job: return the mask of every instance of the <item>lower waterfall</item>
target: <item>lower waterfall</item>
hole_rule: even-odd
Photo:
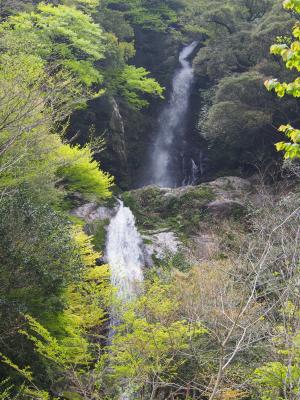
[[[119,207],[116,214],[111,220],[107,230],[106,249],[106,260],[110,266],[111,276],[111,283],[117,290],[117,295],[123,304],[135,297],[138,288],[143,280],[143,268],[145,265],[145,257],[143,249],[143,241],[136,227],[135,218],[133,214],[129,208],[124,206],[123,202],[118,199]],[[131,391],[129,383],[125,380],[122,384],[122,388],[123,392],[119,395],[119,400],[134,400],[134,395]],[[110,337],[114,336],[114,328],[120,321],[120,317],[114,315],[114,310],[111,310],[111,324]]]
[[[134,215],[129,208],[124,206],[123,202],[119,200],[119,207],[116,215],[112,218],[107,230],[106,249],[106,259],[111,269],[111,284],[118,289],[118,296],[123,300],[130,300],[135,294],[137,285],[143,281],[143,268],[145,264],[145,258],[143,250],[143,241],[136,227]]]

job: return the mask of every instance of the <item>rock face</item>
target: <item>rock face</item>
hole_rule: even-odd
[[[222,177],[215,180],[209,183],[210,187],[212,187],[216,195],[221,199],[241,200],[248,196],[251,191],[252,187],[251,182],[247,180],[239,177],[231,176],[226,177]]]
[[[115,208],[110,208],[102,206],[100,206],[95,203],[87,203],[71,211],[71,215],[73,215],[84,220],[87,223],[92,223],[96,221],[103,221],[111,219],[115,214],[116,212]]]
[[[207,206],[208,212],[217,217],[229,217],[235,214],[242,214],[245,208],[245,204],[249,195],[251,191],[251,183],[244,179],[237,177],[223,177],[209,183],[217,197],[214,201],[210,202]]]
[[[109,135],[110,136],[106,135],[107,139],[105,140],[109,141],[110,146],[110,150],[115,156],[115,158],[119,166],[121,166],[127,173],[128,163],[126,146],[124,122],[120,110],[120,109],[118,104],[114,97],[109,99],[109,103],[111,108],[111,116],[109,122]]]
[[[168,256],[174,256],[179,253],[185,254],[186,259],[192,263],[196,260],[209,259],[219,251],[219,227],[225,220],[242,221],[247,207],[247,201],[253,188],[249,181],[236,177],[223,177],[211,182],[195,186],[188,186],[171,189],[154,186],[149,186],[122,194],[125,205],[129,207],[135,216],[138,228],[143,238],[146,263],[149,267],[154,259],[161,260]],[[114,204],[110,206],[100,206],[95,203],[86,203],[74,209],[71,214],[85,221],[87,232],[94,235],[99,252],[104,250],[107,225],[112,217],[117,213],[118,206]]]
[[[132,209],[136,216],[138,224],[141,229],[147,230],[173,228],[185,231],[188,234],[192,232],[194,227],[205,218],[212,217],[230,217],[241,214],[246,207],[248,197],[251,191],[251,183],[247,180],[236,177],[227,177],[225,178],[219,178],[212,182],[206,183],[196,186],[188,186],[177,188],[160,188],[156,186],[150,186],[129,192],[123,194],[124,201]]]
[[[235,213],[235,212],[239,212],[242,213],[244,208],[244,205],[240,202],[237,201],[224,199],[225,200],[217,200],[212,202],[207,205],[208,211],[211,214],[217,217],[229,217]]]
[[[72,116],[69,130],[68,131],[68,138],[75,140],[78,144],[84,145],[92,139],[104,139],[106,145],[102,152],[95,154],[95,159],[100,162],[103,170],[108,171],[115,177],[121,186],[127,187],[126,183],[128,180],[128,158],[126,137],[125,132],[126,128],[123,118],[123,111],[115,98],[108,95],[104,95],[89,102],[89,108],[77,110]]]
[[[125,204],[129,206],[135,215],[139,229],[142,231],[148,252],[161,259],[167,254],[175,254],[179,251],[186,253],[186,258],[193,262],[200,259],[208,259],[214,254],[218,252],[219,245],[218,228],[225,220],[242,221],[247,209],[247,202],[253,188],[249,181],[238,177],[224,177],[208,183],[204,183],[197,186],[190,186],[175,188],[160,188],[156,186],[150,186],[124,193],[123,197]]]
[[[154,256],[159,259],[163,259],[167,255],[174,255],[182,248],[182,244],[175,233],[171,231],[164,231],[166,232],[150,233],[150,231],[148,235],[142,235],[145,242],[145,248],[150,258]]]

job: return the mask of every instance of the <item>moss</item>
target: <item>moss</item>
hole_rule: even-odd
[[[102,252],[104,251],[106,239],[106,228],[109,223],[109,219],[107,219],[102,221],[98,221],[89,226],[90,233],[94,236],[92,242],[94,246],[96,251]]]
[[[154,242],[150,239],[143,239],[144,244],[149,245],[150,245]]]
[[[78,217],[74,215],[69,215],[69,217],[68,217],[70,221],[76,225],[82,226],[82,228],[85,224],[85,221],[79,217]]]
[[[138,226],[142,229],[157,229],[162,228],[167,226],[162,220],[160,213],[162,206],[161,199],[162,195],[161,191],[157,188],[150,188],[133,192],[127,192],[123,193],[122,197],[125,205],[129,207],[135,216]]]
[[[164,212],[172,227],[178,233],[182,235],[187,235],[191,234],[198,229],[200,222],[205,218],[205,208],[208,203],[215,199],[215,196],[212,190],[209,186],[200,186],[187,191],[178,197],[174,197]]]
[[[124,201],[125,206],[130,208],[132,211],[132,212],[136,213],[138,209],[138,204],[136,200],[132,194],[131,192],[124,192],[122,195],[123,203]]]
[[[140,197],[140,205],[143,207],[149,207],[150,204],[152,209],[154,211],[160,211],[162,207],[164,202],[163,198],[164,194],[159,188],[155,187],[149,187],[142,191]]]
[[[196,231],[200,223],[205,216],[205,208],[208,203],[215,199],[215,194],[210,186],[204,184],[196,187],[190,188],[183,192],[175,191],[167,192],[156,187],[149,187],[131,192],[127,192],[123,194],[124,203],[130,207],[136,218],[139,228],[143,230],[158,230],[167,228],[176,232],[182,238]]]

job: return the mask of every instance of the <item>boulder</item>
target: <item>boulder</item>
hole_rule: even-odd
[[[239,177],[231,176],[226,177],[221,177],[209,183],[209,185],[212,189],[219,200],[238,200],[242,201],[250,195],[252,189],[252,185],[249,180],[244,179]]]
[[[136,217],[138,225],[141,229],[146,231],[161,230],[168,230],[177,234],[184,234],[190,237],[194,233],[199,231],[199,227],[208,217],[229,218],[242,218],[247,207],[247,202],[252,190],[252,185],[248,180],[237,177],[232,176],[219,178],[213,181],[195,186],[188,186],[176,188],[160,188],[156,186],[149,186],[132,191],[124,193],[123,197],[125,202],[132,210]]]
[[[207,211],[212,215],[218,217],[224,217],[237,216],[242,215],[245,211],[245,205],[242,203],[238,201],[227,199],[220,199],[209,203],[207,206]]]

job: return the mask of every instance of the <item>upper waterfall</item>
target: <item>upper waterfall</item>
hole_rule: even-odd
[[[111,281],[114,287],[118,288],[118,295],[123,299],[130,299],[135,293],[136,285],[143,281],[143,273],[142,269],[145,264],[145,259],[142,247],[143,246],[142,239],[136,228],[134,216],[129,208],[124,206],[123,202],[119,201],[119,207],[117,213],[112,219],[108,227],[106,243],[106,257],[111,269]]]
[[[164,187],[174,187],[179,185],[177,172],[181,167],[181,160],[178,159],[176,148],[178,145],[178,141],[183,141],[186,127],[186,115],[188,110],[190,94],[194,75],[192,66],[188,59],[197,46],[197,42],[194,42],[183,48],[179,56],[179,60],[181,68],[175,73],[172,83],[172,93],[169,103],[163,109],[159,118],[158,129],[153,147],[151,150],[151,155],[149,171],[149,183]]]

